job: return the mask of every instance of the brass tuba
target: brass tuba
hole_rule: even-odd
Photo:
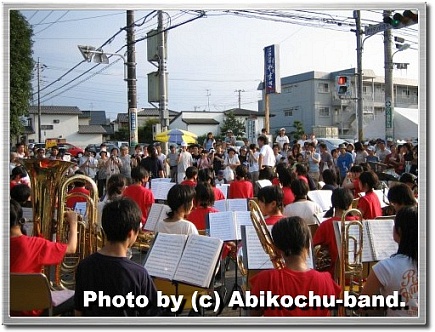
[[[92,179],[83,175],[77,175],[64,179],[66,171],[75,164],[61,160],[56,160],[32,158],[21,160],[29,175],[32,193],[33,224],[33,236],[40,236],[48,240],[56,242],[67,242],[68,234],[68,228],[65,224],[64,215],[66,203],[68,185],[76,180],[82,180],[88,182],[91,186],[91,193],[87,206],[87,221],[79,221],[78,228],[78,249],[76,254],[72,255],[65,255],[64,261],[54,268],[56,272],[52,273],[51,266],[45,266],[43,272],[51,282],[53,288],[73,288],[75,283],[73,277],[78,261],[96,251],[97,243],[95,239],[97,234],[94,230],[97,220],[98,189]],[[101,233],[100,238],[99,244],[101,244]]]
[[[253,200],[249,200],[248,204],[251,218],[255,230],[264,250],[269,256],[273,264],[274,268],[281,269],[285,267],[285,263],[283,259],[277,250],[266,224],[262,213],[257,203]]]
[[[341,294],[340,298],[343,299],[345,289],[351,294],[358,295],[361,293],[363,285],[363,265],[362,260],[363,238],[363,220],[362,213],[357,209],[348,209],[342,216],[340,223],[340,228],[341,246],[339,249],[339,284],[341,287]],[[353,311],[349,312],[342,306],[340,306],[338,314],[341,316],[354,315]],[[346,218],[349,214],[358,215],[359,220],[346,221]]]

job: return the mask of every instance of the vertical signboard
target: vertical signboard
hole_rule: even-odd
[[[138,142],[138,136],[137,117],[137,108],[130,108],[129,111],[130,121],[129,126],[130,124],[130,147],[134,147]]]
[[[277,93],[281,93],[280,75],[279,64],[279,45],[271,45],[264,48],[265,66],[264,70],[265,78],[265,94]]]

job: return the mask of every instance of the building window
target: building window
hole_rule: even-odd
[[[293,109],[287,109],[282,112],[284,112],[284,116],[286,117],[290,117],[293,116]]]
[[[60,120],[58,119],[54,119],[53,122],[55,124],[59,124],[60,122]]]
[[[369,94],[368,91],[368,90],[366,86],[363,86],[363,94],[365,95]]]
[[[410,93],[409,89],[405,89],[403,90],[402,91],[402,97],[405,98],[410,98]]]
[[[287,87],[282,87],[282,93],[291,93],[292,91],[292,86],[285,86]]]
[[[330,111],[329,107],[319,107],[319,117],[330,117]]]
[[[329,84],[327,83],[318,83],[318,92],[321,93],[329,93]]]

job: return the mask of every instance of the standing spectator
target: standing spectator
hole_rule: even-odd
[[[283,157],[280,153],[280,149],[278,145],[279,144],[274,144],[272,148],[274,154],[275,160],[275,165],[277,165],[279,163],[283,162]]]
[[[156,148],[152,145],[148,145],[147,149],[148,155],[148,156],[142,159],[140,163],[140,167],[141,167],[148,171],[149,177],[150,175],[151,180],[154,178],[162,178],[164,174],[163,170],[163,166],[161,161],[158,157]]]
[[[189,152],[191,153],[192,159],[192,166],[198,167],[197,166],[198,160],[200,159],[199,146],[197,144],[193,144],[189,146]]]
[[[234,135],[232,130],[227,130],[225,140],[225,144],[226,142],[227,146],[232,146],[234,147],[236,143],[236,137]]]
[[[223,170],[219,170],[217,174],[217,176],[215,180],[215,183],[218,184],[223,185],[221,184],[226,184],[228,183],[224,176],[224,172]]]
[[[249,151],[248,155],[249,169],[250,179],[255,189],[255,187],[256,182],[259,178],[259,168],[258,164],[259,152],[257,151],[257,147],[255,143],[253,143],[249,145]]]
[[[210,149],[214,148],[216,143],[215,138],[214,140],[213,134],[212,132],[208,132],[206,139],[204,141],[203,145],[203,149],[207,151],[210,151]]]
[[[119,174],[122,166],[122,162],[118,156],[118,148],[115,147],[111,149],[109,159],[106,163],[106,174],[107,178],[114,174]]]
[[[317,188],[319,180],[320,180],[320,170],[319,166],[320,160],[320,154],[315,151],[315,147],[314,143],[310,142],[308,146],[308,150],[306,154],[306,157],[308,165],[308,172],[309,176],[313,179],[315,183],[315,187]]]
[[[151,277],[143,266],[136,263],[127,258],[128,249],[135,243],[140,230],[141,220],[141,210],[135,202],[127,198],[121,198],[109,203],[104,207],[102,215],[102,224],[106,238],[106,242],[102,249],[86,258],[79,263],[76,274],[75,300],[75,316],[148,316],[157,314],[157,292]],[[113,305],[105,307],[99,305],[97,301],[88,306],[84,305],[84,297],[85,291],[100,291],[109,298],[132,296],[137,299],[138,296],[146,296],[150,304],[143,308],[137,305],[132,307],[126,305],[121,307]]]
[[[212,163],[208,156],[208,150],[203,150],[201,153],[201,157],[198,161],[197,164],[197,168],[200,169],[205,169],[212,168]]]
[[[234,181],[231,182],[228,192],[228,198],[232,199],[237,198],[253,198],[254,196],[253,186],[251,182],[247,179],[248,173],[246,166],[238,165],[235,172],[236,177]]]
[[[131,167],[134,168],[139,166],[142,159],[144,155],[143,154],[143,150],[141,145],[137,144],[135,147],[134,153],[131,156]]]
[[[61,159],[59,154],[59,150],[58,146],[55,146],[51,147],[50,155],[49,159],[52,160],[54,160]]]
[[[322,176],[324,170],[327,169],[331,169],[333,166],[333,159],[331,153],[328,151],[327,146],[325,143],[320,143],[319,146],[320,154],[319,171],[321,175],[320,179],[323,179]]]
[[[228,148],[228,154],[225,159],[224,163],[224,167],[228,167],[229,166],[234,173],[236,169],[241,164],[235,149],[233,147],[229,147],[231,148]]]
[[[366,162],[366,158],[368,155],[367,151],[365,150],[364,145],[360,142],[356,142],[355,145],[355,165],[358,165],[362,163]]]
[[[219,171],[222,170],[223,170],[224,166],[225,156],[222,148],[222,144],[216,144],[216,151],[214,152],[212,162],[214,171],[216,176],[217,176]]]
[[[170,151],[167,156],[166,161],[169,167],[170,173],[171,182],[177,182],[177,161],[178,155],[176,151],[176,147],[175,145],[171,145],[170,147]]]
[[[99,197],[101,199],[105,193],[106,184],[107,178],[107,173],[106,171],[108,166],[107,163],[109,159],[107,155],[107,151],[104,151],[104,150],[99,152],[100,158],[98,159],[97,170],[98,168],[97,177],[97,182]]]
[[[269,146],[269,142],[267,137],[263,135],[260,135],[257,139],[257,143],[260,149],[259,154],[258,160],[259,170],[260,170],[267,167],[268,168],[272,168],[275,166],[276,162],[272,148]]]
[[[378,157],[380,162],[384,163],[385,159],[391,152],[390,150],[386,148],[385,141],[381,139],[381,140],[378,141],[378,151],[377,149],[376,154]]]
[[[123,196],[128,197],[132,199],[137,203],[140,208],[142,212],[142,217],[141,221],[143,226],[145,225],[151,205],[155,202],[154,196],[151,190],[145,187],[146,182],[149,180],[149,173],[144,168],[139,166],[140,167],[133,168],[131,172],[132,180],[133,183],[128,186],[123,192]]]
[[[131,178],[131,157],[129,154],[129,150],[128,146],[125,146],[125,145],[121,147],[120,152],[120,157],[119,157],[122,163],[122,165],[120,169],[120,174],[124,175],[128,180],[129,182]]]
[[[25,149],[25,144],[22,142],[18,142],[20,143],[17,143],[15,147],[16,147],[16,151],[17,155],[18,158],[23,159],[28,158],[28,154],[27,156]]]
[[[162,151],[162,147],[160,143],[155,143],[155,147],[157,152],[157,156],[158,158],[161,162],[163,169],[163,175],[162,177],[166,178],[168,174],[166,167],[166,156]]]
[[[354,145],[352,143],[348,143],[350,144],[347,144],[346,148],[347,152],[348,152],[352,155],[353,161],[354,165],[355,164],[356,152],[354,150]]]
[[[384,161],[383,162],[387,165],[387,169],[394,169],[394,172],[399,175],[403,173],[405,164],[404,163],[404,159],[400,158],[397,147],[394,144],[390,146],[390,149],[391,153],[387,155]]]
[[[343,144],[339,144],[339,149],[340,153],[337,158],[337,166],[339,170],[340,178],[340,184],[341,184],[346,176],[347,173],[353,165],[353,160],[352,156],[348,151],[347,153],[346,146]]]
[[[187,150],[187,143],[182,141],[181,146],[181,150],[179,154],[178,153],[177,164],[177,183],[181,183],[184,179],[186,174],[185,175],[186,170],[188,167],[193,166],[193,160],[192,156]]]
[[[280,128],[278,135],[275,140],[276,143],[278,144],[280,152],[283,148],[284,144],[285,143],[289,144],[290,142],[288,136],[287,137],[286,132],[285,128]]]
[[[373,191],[378,185],[378,176],[373,172],[370,171],[361,173],[359,179],[361,183],[362,189],[364,191],[365,195],[359,198],[357,207],[361,212],[364,219],[373,219],[379,216],[382,216],[382,211],[379,199],[375,192]]]
[[[297,145],[298,143],[300,147],[303,147],[305,143],[307,140],[307,136],[306,134],[302,134],[300,139],[297,141]]]

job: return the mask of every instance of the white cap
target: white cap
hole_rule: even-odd
[[[285,128],[280,128],[279,132],[280,131],[285,131]]]
[[[182,147],[187,147],[188,146],[186,142],[183,141],[181,144]]]

